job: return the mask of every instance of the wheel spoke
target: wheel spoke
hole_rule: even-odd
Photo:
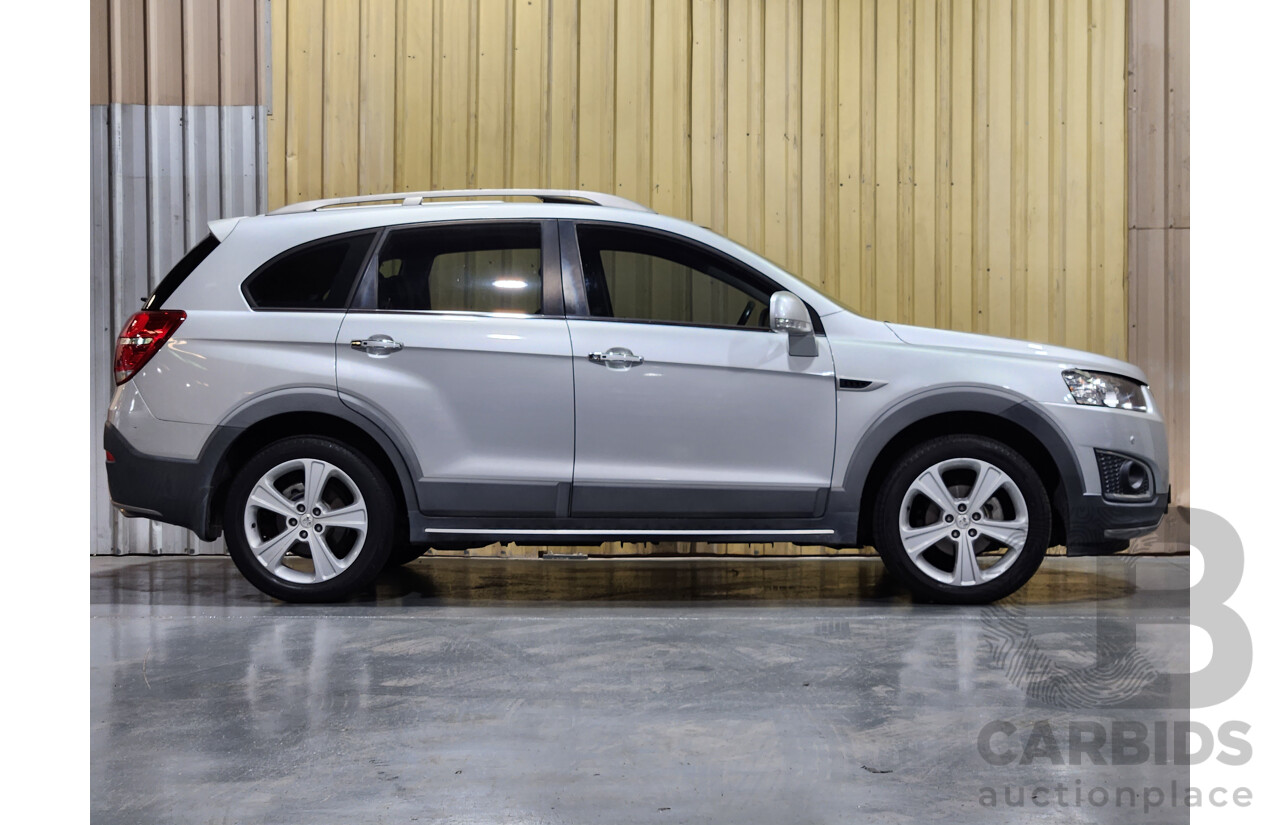
[[[1026,519],[1016,519],[1009,521],[981,521],[974,524],[978,531],[1011,550],[1020,550],[1027,539],[1028,525]]]
[[[318,520],[327,528],[345,528],[357,530],[363,532],[367,529],[368,517],[363,501],[355,504],[340,508],[324,513]]]
[[[333,469],[329,463],[316,459],[308,459],[305,466],[304,501],[307,511],[311,510],[319,503],[325,484],[332,473]]]
[[[940,521],[935,523],[921,527],[900,526],[900,533],[904,548],[912,559],[941,540],[948,537],[953,528],[951,524]]]
[[[262,564],[270,571],[274,571],[280,564],[285,554],[297,538],[297,529],[293,528],[283,532],[254,549],[254,553]]]
[[[931,467],[912,484],[910,489],[931,499],[945,513],[953,513],[955,509],[955,500],[947,488],[938,472],[937,467]]]
[[[250,494],[249,499],[250,504],[263,508],[284,516],[289,517],[296,515],[295,504],[285,498],[271,483],[264,479],[258,482]]]
[[[333,554],[323,536],[314,532],[309,535],[307,540],[310,548],[315,575],[317,581],[322,581],[332,578],[342,571],[344,565]]]
[[[977,476],[968,496],[969,509],[974,512],[979,511],[982,507],[1008,480],[1005,473],[993,465],[983,462],[979,470]]]
[[[978,564],[972,540],[963,533],[956,543],[955,566],[953,570],[952,583],[956,585],[972,585],[982,581],[982,572]]]

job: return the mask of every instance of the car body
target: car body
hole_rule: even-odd
[[[914,447],[963,436],[982,439],[974,458],[935,446],[916,478],[904,480],[930,513],[911,515],[908,497],[883,504],[901,515],[901,537],[945,518],[968,521],[962,501],[989,465],[1030,481],[1005,485],[995,511],[1034,522],[1037,541],[1065,545],[1069,554],[1113,553],[1158,525],[1169,501],[1165,429],[1141,369],[1124,361],[1056,346],[887,323],[862,317],[769,261],[712,231],[604,194],[553,190],[475,190],[312,201],[264,215],[213,222],[210,236],[164,280],[126,331],[104,438],[112,500],[124,513],[185,526],[206,541],[240,531],[241,511],[227,509],[229,492],[245,463],[283,439],[314,436],[351,449],[385,481],[393,520],[375,566],[436,547],[480,546],[494,542],[593,545],[606,541],[791,542],[844,548],[875,543],[877,497]],[[936,563],[911,589],[944,601],[984,601],[1004,595],[1011,579],[946,587]],[[338,588],[339,570],[282,591],[261,575],[255,583],[280,598],[339,598],[374,575],[370,566]],[[937,467],[954,501],[927,496],[928,467]],[[1008,556],[1012,547],[984,534],[982,555]],[[457,199],[519,197],[533,201]]]

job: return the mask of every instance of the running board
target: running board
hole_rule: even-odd
[[[624,536],[727,536],[744,537],[813,536],[834,536],[835,530],[823,528],[751,530],[675,529],[649,530],[633,529],[540,529],[532,528],[510,529],[461,528],[427,527],[424,531],[429,534],[515,536],[539,536],[543,535],[595,537]]]

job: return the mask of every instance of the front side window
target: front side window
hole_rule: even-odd
[[[541,230],[537,224],[498,223],[469,226],[450,225],[418,227],[394,231],[388,236],[378,256],[375,284],[377,309],[394,311],[453,311],[540,314],[542,310],[542,275]]]
[[[768,328],[769,291],[758,277],[724,257],[665,235],[627,228],[587,224],[577,226],[589,310],[592,317],[725,327]]]
[[[254,308],[308,310],[345,308],[356,275],[373,239],[375,232],[366,232],[332,238],[303,245],[279,256],[265,265],[247,279],[244,285],[244,293]]]

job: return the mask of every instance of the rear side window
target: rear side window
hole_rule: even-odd
[[[383,311],[450,311],[540,314],[542,310],[542,274],[541,231],[538,224],[497,223],[468,226],[446,225],[398,230],[390,234],[379,252],[376,280],[376,307]]]
[[[278,256],[259,269],[244,282],[243,290],[246,298],[254,308],[308,310],[345,308],[356,275],[376,233],[366,232],[331,238],[302,245]]]
[[[220,243],[211,233],[188,252],[166,275],[145,303],[142,309],[147,310],[160,309],[182,283],[212,252]]]

